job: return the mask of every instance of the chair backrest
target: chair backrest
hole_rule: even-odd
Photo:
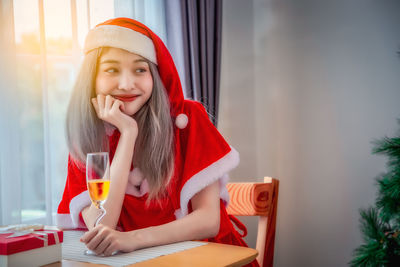
[[[228,183],[227,187],[230,197],[230,202],[227,208],[227,214],[239,216],[259,216],[257,239],[256,248],[259,253],[257,260],[260,266],[269,267],[273,266],[274,247],[276,224],[278,195],[279,191],[279,180],[269,177],[265,177],[263,183]]]

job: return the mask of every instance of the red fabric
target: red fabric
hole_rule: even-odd
[[[247,229],[243,223],[234,216],[233,215],[229,215],[230,220],[235,224],[235,226],[243,232],[243,233],[239,235],[242,237],[248,236],[247,235]]]
[[[36,237],[39,237],[41,238],[45,236],[39,235],[30,234],[23,236],[10,238],[6,238],[13,234],[9,233],[7,234],[0,234],[0,255],[11,255],[20,252],[40,248],[44,246],[44,241]],[[47,233],[48,241],[48,246],[56,244],[56,240],[53,233]],[[58,235],[59,243],[63,242],[63,231],[51,231]]]
[[[116,25],[140,32],[150,38],[153,42],[157,56],[158,70],[168,95],[171,106],[171,116],[173,120],[182,113],[188,116],[188,124],[184,129],[174,128],[175,153],[175,161],[174,174],[168,187],[166,197],[160,200],[161,205],[153,201],[146,207],[147,194],[142,197],[137,197],[130,195],[125,195],[118,226],[123,232],[162,224],[176,220],[177,216],[183,216],[190,212],[190,203],[184,201],[188,196],[192,196],[211,183],[216,181],[236,166],[237,162],[231,160],[228,156],[233,154],[230,147],[221,135],[210,121],[204,108],[200,103],[184,99],[178,74],[171,56],[160,38],[144,25],[131,19],[125,18],[118,18],[110,20],[98,25]],[[63,197],[58,210],[58,214],[70,214],[70,201],[86,190],[85,172],[83,164],[74,164],[69,158],[67,181]],[[219,233],[208,241],[247,246],[240,235],[234,228],[226,211],[224,203],[221,199],[221,221]],[[110,159],[112,160],[119,138],[119,133],[117,129],[110,138]]]
[[[215,162],[219,160],[232,150],[224,139],[209,120],[204,108],[200,103],[193,101],[185,100],[184,105],[184,113],[188,116],[189,120],[187,127],[183,129],[175,128],[175,149],[176,153],[175,164],[175,173],[168,189],[169,194],[173,196],[173,204],[176,209],[180,209],[180,194],[183,187],[189,179]]]
[[[84,165],[77,162],[72,159],[71,154],[68,157],[68,170],[66,183],[62,199],[58,207],[57,214],[70,214],[70,207],[69,205],[71,200],[82,192],[87,190],[85,170],[86,169]]]

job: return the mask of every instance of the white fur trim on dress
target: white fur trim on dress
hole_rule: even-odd
[[[71,215],[69,214],[61,214],[57,213],[55,218],[56,222],[56,226],[62,229],[69,229],[82,228],[86,228],[86,225],[80,221],[77,227],[73,224]]]
[[[57,214],[56,219],[57,226],[67,229],[78,228],[86,227],[81,221],[80,223],[79,215],[80,213],[83,209],[91,204],[90,198],[87,190],[86,190],[73,198],[70,203],[69,207],[70,211],[70,214]]]
[[[239,153],[235,149],[231,147],[231,151],[219,160],[215,162],[206,168],[194,175],[186,182],[181,191],[180,198],[180,209],[175,211],[175,216],[178,220],[188,214],[188,204],[192,197],[206,187],[211,184],[218,180],[220,184],[220,197],[224,202],[226,206],[229,201],[229,195],[227,190],[226,185],[229,179],[227,173],[231,170],[235,168],[239,163]]]
[[[157,64],[157,60],[154,45],[151,39],[143,34],[128,28],[114,25],[102,25],[90,30],[86,38],[84,48],[84,53],[87,54],[91,50],[101,47],[113,47],[120,48],[139,55],[147,59],[156,64]]]

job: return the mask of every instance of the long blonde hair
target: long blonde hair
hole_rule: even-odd
[[[153,80],[153,88],[151,97],[134,116],[138,124],[139,133],[136,140],[133,161],[134,166],[140,169],[149,184],[149,199],[160,198],[165,192],[165,188],[173,174],[174,166],[174,143],[173,125],[170,113],[170,106],[167,94],[158,72],[157,66],[153,63],[148,61]],[[67,144],[72,157],[76,161],[82,163],[86,163],[86,154],[91,152],[104,151],[109,151],[109,144],[106,135],[103,121],[99,119],[90,101],[90,99],[96,96],[95,87],[95,82],[98,64],[99,60],[105,48],[97,48],[87,53],[84,59],[74,87],[68,108],[66,123],[66,128]]]

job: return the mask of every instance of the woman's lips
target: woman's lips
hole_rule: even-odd
[[[124,102],[130,102],[134,100],[139,96],[137,95],[116,95],[113,97]]]

